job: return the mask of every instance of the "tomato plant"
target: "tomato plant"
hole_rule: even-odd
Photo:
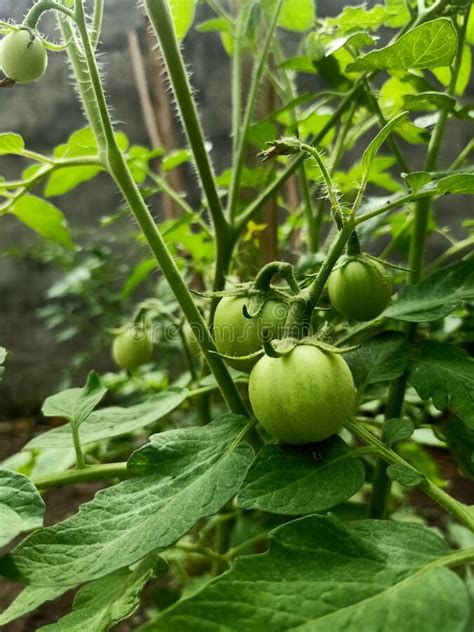
[[[45,296],[40,312],[61,341],[75,341],[66,380],[57,375],[58,392],[46,398],[21,451],[7,456],[0,466],[0,572],[13,599],[0,614],[1,628],[23,618],[26,628],[43,630],[105,632],[128,618],[127,629],[205,632],[212,629],[281,632],[299,629],[362,632],[405,630],[464,632],[472,627],[474,396],[473,326],[474,272],[472,219],[463,215],[474,194],[471,67],[474,38],[474,11],[469,0],[382,0],[331,5],[331,16],[313,0],[142,0],[152,42],[129,36],[151,147],[134,144],[115,120],[112,100],[106,96],[108,27],[118,3],[38,0],[18,25],[6,14],[0,19],[2,81],[7,124],[10,95],[32,94],[55,79],[45,72],[48,55],[68,65],[86,122],[50,152],[40,153],[17,131],[0,134],[0,155],[19,176],[0,178],[0,222],[21,223],[33,238],[35,262],[56,266],[59,274]],[[195,82],[206,76],[200,90],[210,91],[212,67],[191,77],[182,43],[192,28],[204,44],[194,49],[193,65],[204,65],[199,50],[220,48],[232,103],[223,156],[204,137],[215,122],[199,104]],[[95,209],[107,180],[121,202],[93,225],[94,239],[83,244],[84,234],[67,221],[78,186]],[[29,385],[18,373],[25,359],[8,339],[0,341],[0,395],[13,384]],[[166,81],[161,85],[139,58],[157,40]],[[166,133],[173,127],[166,112],[175,110],[185,146],[156,127],[153,105]],[[77,591],[67,615],[44,607],[73,589]],[[54,43],[46,38],[45,12],[59,27]],[[183,164],[195,171],[200,190],[180,171]],[[88,494],[84,503],[69,504],[75,492]],[[32,353],[29,361],[46,366],[44,359]],[[53,503],[60,512],[44,514]],[[83,368],[90,372],[79,387]],[[117,329],[126,320],[135,326]]]

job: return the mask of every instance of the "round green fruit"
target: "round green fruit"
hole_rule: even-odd
[[[287,354],[277,358],[265,356],[260,359],[251,372],[249,384],[249,397],[256,417],[265,429],[283,443],[292,444],[302,444],[322,441],[341,430],[345,421],[350,417],[355,407],[356,393],[350,369],[340,355],[309,345],[302,344],[297,346]]]
[[[365,321],[372,320],[382,313],[389,303],[392,292],[392,285],[390,275],[381,264],[370,258],[362,256],[345,258],[337,268],[330,275],[328,285],[329,297],[334,308],[348,320]]]
[[[256,360],[244,361],[238,358],[253,354],[261,349],[263,340],[262,335],[266,330],[272,338],[282,338],[288,313],[288,308],[286,304],[277,300],[268,299],[259,315],[251,319],[246,318],[243,313],[243,307],[248,303],[248,299],[241,297],[223,297],[216,308],[214,319],[214,334],[217,350],[225,356],[235,356],[237,360],[227,360],[229,365],[239,370],[250,371]]]
[[[112,351],[112,355],[115,362],[120,368],[127,370],[132,370],[151,361],[153,348],[153,344],[147,331],[141,327],[129,327],[117,335],[113,342]]]
[[[45,73],[47,66],[47,52],[41,39],[32,32],[25,29],[21,29],[10,33],[2,40],[0,48],[0,65],[5,75],[9,78],[20,84],[26,84],[31,83],[37,80]]]

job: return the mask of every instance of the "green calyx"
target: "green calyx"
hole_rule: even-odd
[[[343,347],[337,347],[324,340],[317,334],[315,335],[306,337],[299,340],[292,338],[286,338],[271,341],[269,340],[264,341],[264,349],[266,356],[277,358],[290,354],[297,346],[312,346],[324,352],[340,355],[354,350],[358,348],[357,346]]]

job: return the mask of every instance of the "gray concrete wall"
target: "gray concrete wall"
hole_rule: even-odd
[[[39,402],[54,389],[74,347],[66,345],[58,345],[37,316],[37,308],[44,304],[45,292],[58,274],[54,267],[0,255],[0,344],[10,349],[8,369],[0,386],[0,415],[20,413],[36,408]],[[63,53],[49,55],[49,67],[46,75],[39,83],[0,91],[0,131],[14,131],[21,134],[30,148],[47,153],[57,144],[64,141],[71,132],[85,124],[74,92]],[[133,0],[107,0],[101,51],[109,100],[113,104],[115,119],[134,143],[146,143],[147,139],[136,92],[127,47],[127,30],[134,27],[143,29],[143,21]],[[185,42],[185,54],[197,95],[206,135],[215,148],[214,157],[218,171],[228,165],[229,143],[229,64],[216,35],[191,32]],[[73,231],[89,232],[99,240],[98,221],[101,215],[113,212],[121,201],[114,187],[104,175],[89,185],[81,186],[71,194],[57,200],[58,205],[65,213]],[[32,239],[31,233],[12,217],[2,217],[0,223],[0,253],[7,248],[28,246]],[[0,18],[19,21],[32,4],[31,0],[0,0]],[[448,143],[443,150],[443,160],[455,156],[466,141],[470,130],[465,126],[453,126]],[[0,174],[6,178],[17,177],[22,164],[17,158],[0,158]],[[320,0],[317,7],[320,15],[337,14],[344,2],[340,0]],[[53,16],[46,16],[41,23],[41,30],[52,37],[56,37]],[[452,211],[452,202],[446,201],[443,205],[451,223],[459,223]],[[306,90],[314,87],[313,78],[308,76]],[[420,149],[411,147],[412,155]]]

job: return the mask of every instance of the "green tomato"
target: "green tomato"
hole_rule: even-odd
[[[341,430],[345,421],[350,417],[355,407],[356,393],[350,369],[340,355],[309,345],[302,344],[297,346],[287,354],[277,358],[265,356],[258,361],[251,373],[249,384],[249,397],[256,417],[267,431],[284,443],[293,444],[302,444],[322,441]]]
[[[153,344],[147,331],[141,327],[127,327],[127,329],[117,335],[113,342],[112,351],[112,355],[115,362],[120,368],[127,370],[132,370],[151,361],[153,348]]]
[[[256,360],[241,361],[239,357],[250,355],[256,352],[262,348],[262,334],[264,330],[268,331],[272,338],[281,338],[283,334],[288,311],[287,304],[274,299],[268,299],[259,315],[251,319],[246,318],[243,314],[243,307],[249,300],[243,297],[223,297],[217,306],[214,318],[214,335],[217,349],[222,354],[228,356],[235,356],[236,360],[227,361],[230,366],[243,371],[250,371]]]
[[[45,73],[47,66],[47,52],[42,41],[30,31],[25,29],[21,29],[10,33],[2,39],[0,50],[0,65],[5,75],[9,78],[20,84],[27,84],[37,80]]]
[[[372,320],[382,313],[389,303],[392,292],[391,277],[382,265],[372,259],[362,256],[345,258],[339,267],[334,270],[329,277],[328,288],[330,301],[336,310],[349,320],[364,321]]]

